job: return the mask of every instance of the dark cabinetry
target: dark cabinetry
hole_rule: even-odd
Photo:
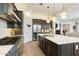
[[[47,39],[43,37],[39,36],[39,41],[38,39],[40,49],[41,49],[46,56],[54,56],[58,55],[58,46]]]
[[[52,43],[51,41],[47,40],[46,41],[46,55],[49,56],[54,56],[58,55],[58,50],[57,47],[58,49],[57,45]]]
[[[70,44],[65,44],[60,46],[61,50],[59,51],[61,51],[60,54],[62,56],[73,56],[73,44],[72,43]]]
[[[39,41],[39,46],[44,53],[45,55],[46,51],[46,41],[43,37],[39,36],[40,40]]]
[[[64,44],[60,44],[60,45],[53,42],[43,37],[39,36],[38,42],[39,40],[39,46],[46,56],[79,56],[79,42],[77,43],[72,43]]]
[[[52,55],[51,51],[52,53],[52,44],[51,46],[52,43],[50,41],[46,40],[46,56],[51,56]]]

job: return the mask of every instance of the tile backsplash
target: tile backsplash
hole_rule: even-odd
[[[11,29],[0,29],[0,38],[7,36],[10,36],[10,33]]]

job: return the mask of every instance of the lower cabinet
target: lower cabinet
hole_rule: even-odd
[[[50,41],[46,39],[46,54],[44,55],[49,56],[54,56],[58,55],[58,46],[55,44],[54,44]]]
[[[23,48],[23,38],[22,37],[17,40],[17,41],[11,49],[6,55],[7,56],[20,56]]]
[[[39,42],[39,46],[40,48],[44,53],[45,55],[46,53],[46,42],[44,38],[40,36],[39,35],[40,40],[37,42]]]
[[[74,52],[73,47],[73,43],[69,43],[71,44],[66,44],[60,45],[60,49],[61,47],[60,51],[60,55],[63,56],[73,56],[73,50]]]
[[[51,54],[52,50],[52,46],[51,43],[46,40],[46,54],[44,55],[49,56],[53,55]]]
[[[17,51],[15,44],[11,49],[6,55],[7,56],[17,56],[18,55],[16,51]]]
[[[57,45],[52,43],[52,42],[47,39],[43,37],[39,36],[38,38],[40,38],[38,40],[40,49],[41,49],[46,56],[56,56],[58,53],[58,46]]]
[[[79,42],[74,43],[64,44],[59,45],[51,41],[50,41],[47,39],[43,37],[39,36],[38,42],[39,40],[39,46],[40,48],[46,56],[79,56]]]

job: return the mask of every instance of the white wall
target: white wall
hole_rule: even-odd
[[[32,18],[28,16],[27,15],[24,11],[24,16],[23,27],[23,31],[24,39],[24,43],[31,41],[32,41]],[[31,24],[31,27],[28,27],[27,24]]]
[[[64,24],[69,24],[70,26],[70,32],[75,32],[73,28],[73,26],[76,24],[73,22],[62,22],[61,25],[61,33],[62,35],[63,25]]]
[[[77,22],[76,27],[76,32],[79,32],[79,22]]]

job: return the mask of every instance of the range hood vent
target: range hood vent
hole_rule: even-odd
[[[9,15],[5,13],[1,13],[0,15],[0,19],[2,19],[6,21],[13,22],[14,22],[9,16]]]
[[[21,22],[20,18],[19,18],[15,12],[16,11],[12,11],[12,13],[19,22]],[[16,12],[18,12],[17,10]]]

